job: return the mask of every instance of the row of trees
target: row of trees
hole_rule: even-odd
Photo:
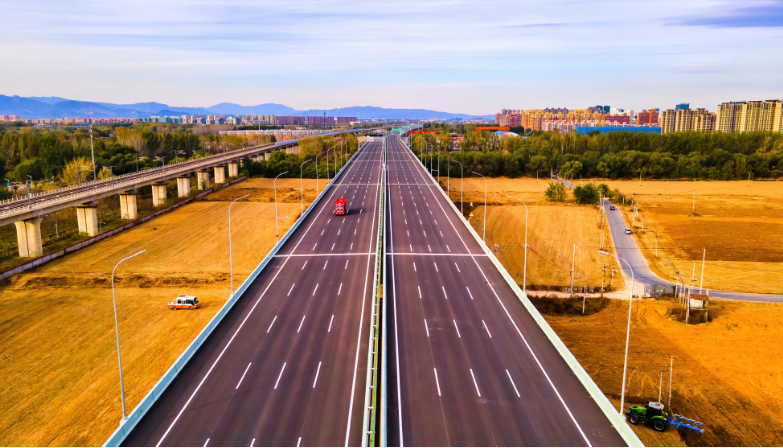
[[[536,131],[531,137],[499,136],[485,132],[480,135],[474,132],[467,133],[461,141],[459,152],[449,151],[453,146],[453,136],[448,130],[435,134],[413,134],[412,147],[415,153],[453,158],[464,165],[466,171],[476,171],[485,175],[515,177],[532,176],[552,170],[567,178],[596,177],[616,179],[642,176],[656,178],[693,178],[723,180],[755,178],[777,178],[783,176],[783,133],[753,132],[734,134],[691,132],[664,134],[621,132],[587,135]]]
[[[358,149],[358,138],[353,134],[340,134],[339,136],[321,137],[307,137],[299,141],[299,154],[288,154],[282,151],[277,151],[272,153],[269,160],[255,161],[245,161],[243,171],[250,176],[275,177],[279,174],[289,171],[284,177],[300,177],[300,170],[304,178],[316,178],[316,157],[319,178],[326,178],[328,173],[329,177],[333,177]]]
[[[162,165],[168,163],[239,149],[253,145],[274,142],[274,136],[255,136],[248,138],[235,136],[215,135],[197,136],[184,131],[180,132],[155,132],[145,128],[118,128],[94,129],[93,146],[97,171],[104,169],[104,177],[112,173],[117,175]],[[83,181],[93,177],[91,142],[88,131],[81,129],[72,132],[44,132],[0,133],[0,177],[22,182],[30,176],[36,180],[44,179],[49,180],[60,178],[67,166],[73,164],[89,167],[76,177]],[[67,176],[69,184],[72,176]]]

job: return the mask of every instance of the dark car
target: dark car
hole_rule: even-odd
[[[616,210],[615,206],[613,205],[611,205],[610,208],[610,210]]]

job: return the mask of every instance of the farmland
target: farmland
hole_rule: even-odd
[[[534,289],[569,286],[574,243],[580,247],[576,249],[574,287],[588,286],[600,288],[603,279],[608,287],[611,281],[614,290],[621,290],[624,285],[621,275],[617,274],[612,282],[611,268],[607,270],[605,279],[601,263],[609,263],[597,253],[601,242],[601,231],[598,226],[597,207],[579,206],[572,203],[556,205],[545,201],[543,193],[547,185],[547,180],[515,179],[488,179],[487,234],[487,247],[500,246],[497,253],[499,259],[517,282],[522,285],[523,275],[525,224],[525,207],[518,201],[507,196],[513,196],[526,202],[529,208],[528,213],[529,229],[528,242],[531,247],[528,252],[527,283],[529,288]],[[472,213],[471,224],[478,234],[482,236],[484,220],[484,180],[465,179],[464,196],[466,214]],[[459,202],[459,179],[451,179],[451,199]],[[611,249],[611,239],[605,229],[604,246]],[[445,187],[446,181],[441,178],[441,184]]]
[[[639,186],[639,181],[608,181],[608,185],[636,198],[645,224],[645,232],[636,232],[637,241],[653,269],[663,277],[673,281],[676,277],[675,268],[689,284],[695,263],[696,285],[700,282],[702,249],[706,247],[706,261],[704,271],[704,288],[761,293],[780,293],[780,280],[783,276],[783,248],[777,243],[783,239],[783,183],[774,181],[718,181],[684,182],[644,181]],[[655,258],[655,237],[657,231],[659,249],[664,248],[671,262],[661,254]],[[632,220],[630,208],[622,208],[629,224]],[[641,230],[641,222],[637,219],[637,225]],[[694,189],[696,193],[694,215]]]
[[[0,292],[0,379],[0,445],[73,445],[92,446],[102,444],[119,423],[121,412],[111,290],[111,271],[120,259],[144,249],[145,253],[122,264],[116,271],[116,293],[127,405],[132,410],[227,299],[230,288],[227,215],[228,201],[250,193],[249,201],[237,202],[232,208],[232,232],[235,287],[253,270],[275,244],[273,191],[269,179],[251,179],[223,190],[70,255],[5,281]],[[300,212],[298,178],[277,181],[279,214],[290,218],[280,220],[280,235],[289,229]],[[171,312],[164,304],[182,292],[198,296],[203,308],[190,312]],[[305,207],[315,196],[315,181],[305,181]]]

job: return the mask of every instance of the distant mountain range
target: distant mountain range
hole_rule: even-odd
[[[32,119],[76,117],[110,118],[110,117],[137,118],[153,116],[194,114],[199,115],[217,114],[222,115],[270,115],[293,116],[322,116],[325,111],[328,116],[345,116],[363,119],[379,118],[390,119],[443,119],[489,117],[494,115],[473,115],[443,112],[423,109],[395,109],[366,106],[329,109],[296,110],[281,104],[269,103],[252,106],[243,106],[231,103],[222,103],[209,107],[177,107],[155,102],[128,104],[76,101],[58,97],[25,97],[0,95],[0,115],[18,115],[24,119]]]

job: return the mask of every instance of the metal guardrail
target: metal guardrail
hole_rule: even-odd
[[[386,220],[384,216],[383,227],[383,238],[382,246],[384,251],[383,272],[382,285],[383,285],[382,308],[381,314],[382,318],[381,329],[381,396],[380,400],[381,412],[380,420],[381,424],[380,433],[380,447],[384,448],[388,446],[388,420],[387,371],[387,303],[388,291],[386,260],[385,255],[387,232]],[[384,174],[383,178],[384,186],[386,186],[386,179],[387,153],[384,146],[383,157],[383,162]],[[384,191],[384,209],[387,195]]]
[[[446,194],[429,171],[425,169],[428,175],[446,201],[482,248],[497,269],[517,296],[520,301],[539,326],[585,388],[604,414],[626,443],[631,447],[643,447],[644,445],[617,410],[611,403],[574,356],[520,288],[504,267],[497,259],[492,252],[484,243],[481,238]]]
[[[357,151],[332,179],[327,186],[316,198],[295,223],[284,235],[258,266],[243,282],[236,291],[202,330],[146,396],[140,402],[109,438],[104,443],[104,447],[120,445],[154,404],[162,395],[174,379],[185,367],[189,361],[246,291],[276,254],[329,190],[330,186],[337,180],[360,152],[358,149]]]
[[[381,181],[378,199],[379,203],[377,236],[376,243],[376,260],[374,269],[373,294],[373,301],[368,349],[368,364],[363,425],[362,447],[376,447],[377,429],[377,411],[379,399],[378,388],[380,378],[378,370],[379,356],[379,345],[381,329],[380,324],[380,305],[384,292],[381,287],[383,267],[385,266],[384,258],[384,237],[385,209],[384,205],[386,188],[385,179],[385,167],[382,162],[381,171]]]

